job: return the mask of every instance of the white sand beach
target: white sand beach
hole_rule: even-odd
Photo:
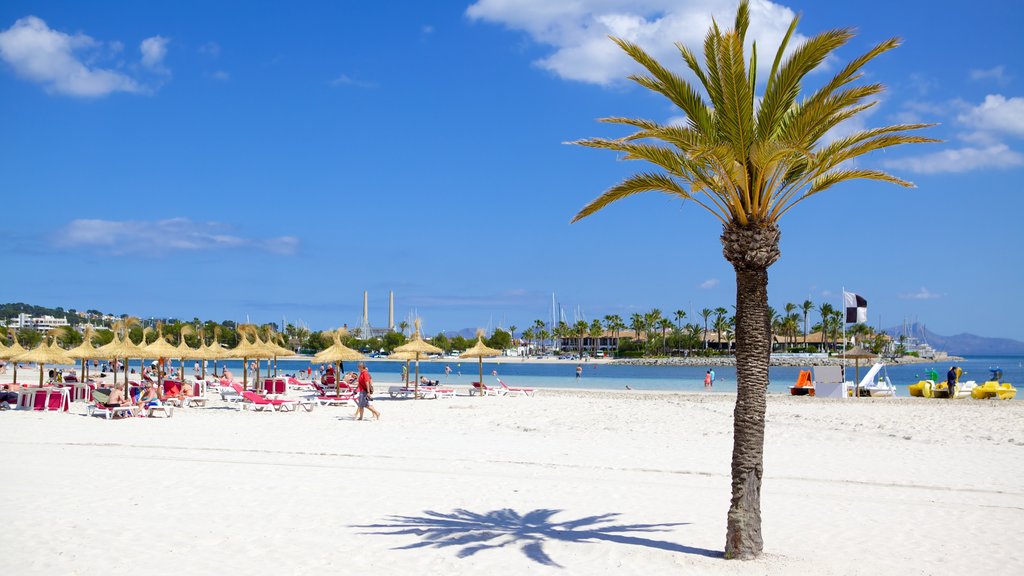
[[[728,503],[733,395],[725,394],[545,391],[536,398],[458,398],[447,400],[378,400],[382,421],[352,421],[352,408],[319,408],[310,413],[249,413],[216,402],[204,409],[179,409],[172,418],[105,420],[86,417],[82,402],[66,413],[0,412],[5,502],[0,511],[0,540],[6,543],[5,574],[352,574],[1020,574],[1024,569],[1024,403],[875,398],[841,401],[773,396],[769,399],[763,503],[765,555],[751,562],[721,560]]]

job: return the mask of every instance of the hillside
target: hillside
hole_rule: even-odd
[[[1006,338],[994,338],[965,333],[949,336],[945,336],[928,331],[924,325],[917,323],[908,326],[909,334],[929,344],[936,349],[955,355],[1024,355],[1024,342]],[[895,338],[903,333],[903,327],[893,327],[884,331]]]

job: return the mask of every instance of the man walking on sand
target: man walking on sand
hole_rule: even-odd
[[[357,388],[357,410],[354,416],[356,420],[363,420],[364,409],[369,409],[376,419],[380,420],[380,413],[370,405],[371,399],[371,394],[373,393],[372,378],[364,363],[360,362],[358,365],[359,374]]]

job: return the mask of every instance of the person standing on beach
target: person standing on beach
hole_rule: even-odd
[[[575,373],[576,380],[580,380],[582,376],[583,372],[583,370],[582,365],[578,364],[576,368]]]
[[[947,391],[949,399],[954,399],[956,394],[956,385],[957,379],[956,367],[952,366],[947,374]]]
[[[357,390],[357,410],[354,416],[356,420],[363,420],[364,409],[369,409],[374,415],[375,419],[380,420],[380,413],[370,405],[371,399],[371,394],[373,393],[372,378],[364,363],[360,362],[358,365],[359,372]]]
[[[710,389],[712,386],[711,374],[711,370],[710,369],[706,371],[706,374],[704,379],[704,383],[705,389]]]
[[[713,368],[712,367],[709,371],[710,379],[710,387],[714,388],[713,387],[715,380],[716,376],[715,372]]]

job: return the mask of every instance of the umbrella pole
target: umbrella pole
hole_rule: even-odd
[[[43,382],[44,366],[43,362],[38,365],[40,366],[39,385],[40,388],[43,387]]]
[[[129,367],[129,359],[126,355],[125,359],[124,372],[124,391],[126,397],[129,393],[129,381],[128,377]]]
[[[480,385],[480,396],[483,397],[485,388],[484,387],[483,374],[482,361],[482,357],[479,357],[479,361],[480,379],[479,381]]]
[[[247,391],[247,375],[248,371],[247,358],[243,358],[243,391]]]
[[[274,356],[274,377],[276,378],[278,374],[277,361],[277,356]]]
[[[340,379],[339,366],[338,362],[335,362],[335,370],[336,392],[336,396],[340,396]]]
[[[409,370],[410,360],[407,360],[405,374],[405,384],[407,389],[409,382],[409,374],[410,376]]]
[[[414,384],[414,399],[419,399],[418,391],[419,375],[419,357],[420,353],[416,351],[416,374]]]

